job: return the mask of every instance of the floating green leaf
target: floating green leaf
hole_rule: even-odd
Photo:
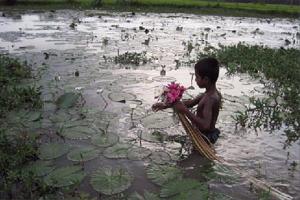
[[[126,169],[121,168],[103,167],[104,168],[100,168],[93,174],[92,174],[90,183],[95,190],[106,195],[110,195],[119,193],[125,190],[130,187],[133,178],[130,174]]]
[[[9,122],[14,123],[18,123],[23,122],[26,126],[26,123],[30,122],[34,122],[40,120],[42,117],[42,113],[38,111],[30,111],[24,110],[21,110],[17,111],[13,111],[9,113],[7,118]]]
[[[141,160],[147,157],[151,154],[151,151],[149,149],[142,147],[133,147],[128,150],[128,158],[131,160]]]
[[[144,191],[144,196],[143,196],[136,192],[129,196],[128,200],[160,200],[159,196],[153,193],[147,192],[149,191]]]
[[[216,164],[213,166],[213,170],[209,171],[210,172],[205,173],[205,177],[209,179],[208,180],[212,179],[216,179],[223,183],[225,183],[232,184],[237,182],[239,177],[238,174],[233,171],[233,170],[226,166],[221,164]]]
[[[71,115],[69,114],[64,110],[60,110],[50,117],[50,121],[54,123],[64,123],[70,120],[71,119]]]
[[[52,159],[57,158],[65,154],[69,151],[69,146],[65,144],[57,143],[51,143],[47,144],[43,144],[40,148],[40,153],[39,158],[43,160],[48,160]]]
[[[108,96],[111,100],[116,102],[120,102],[124,101],[124,104],[127,100],[128,101],[136,99],[136,96],[132,94],[123,92],[118,92],[114,93],[110,93]]]
[[[118,115],[116,113],[105,111],[98,111],[96,112],[92,111],[88,111],[87,116],[97,121],[103,121],[108,122],[117,117]]]
[[[141,136],[143,140],[150,142],[158,142],[162,143],[167,137],[167,133],[159,131],[144,131]]]
[[[103,154],[104,154],[105,157],[110,158],[127,158],[128,150],[131,146],[131,145],[124,143],[118,143],[113,146],[109,147],[105,150]]]
[[[166,113],[155,113],[150,115],[149,115],[144,118],[141,120],[143,124],[146,128],[161,128],[161,129],[169,127],[175,124],[172,118],[173,117]]]
[[[176,166],[168,165],[157,165],[151,164],[147,169],[147,177],[153,181],[155,183],[161,186],[165,184],[170,181],[175,180],[181,179],[183,175],[182,171],[177,167]]]
[[[71,92],[67,92],[69,93],[66,93],[62,95],[56,100],[56,104],[58,107],[59,108],[69,108],[74,106],[77,102],[80,96],[79,94]]]
[[[103,134],[99,134],[92,136],[91,140],[92,144],[96,145],[100,147],[108,147],[113,145],[118,142],[119,137],[118,136],[114,134],[112,134],[106,133],[108,134],[101,133]]]
[[[156,151],[152,153],[150,157],[150,158],[152,161],[153,162],[157,164],[166,164],[171,162],[171,158],[169,154],[167,152],[163,151]]]
[[[28,111],[26,115],[25,118],[26,116],[26,121],[30,121],[31,122],[40,120],[42,117],[42,113],[37,111],[29,111],[29,113]]]
[[[194,200],[205,199],[209,199],[209,191],[207,186],[203,185],[200,186],[195,188],[187,191],[182,192],[174,197],[172,198],[175,200]]]
[[[32,173],[37,176],[43,176],[48,174],[55,169],[52,162],[50,161],[42,161],[38,160],[40,161],[31,162],[22,169],[23,174],[24,173]]]
[[[201,183],[193,179],[183,179],[181,180],[175,180],[168,183],[164,185],[163,186],[161,190],[160,196],[163,197],[169,197],[177,195],[186,196],[189,194],[186,194],[192,191],[192,193],[194,189],[201,189],[201,190],[205,188]],[[198,199],[202,199],[201,196],[198,196]],[[205,199],[204,197],[203,199]]]
[[[209,199],[214,200],[230,200],[234,199],[232,198],[231,197],[221,193],[212,192],[211,194],[210,192]]]
[[[75,121],[68,121],[60,124],[60,126],[63,126],[65,128],[80,127],[87,127],[91,124],[87,121],[81,120],[77,120]]]
[[[76,149],[68,153],[67,158],[72,161],[86,161],[91,160],[99,156],[100,150],[95,148],[96,147],[82,147],[77,149]]]
[[[63,167],[55,170],[45,177],[45,183],[50,186],[59,187],[64,187],[76,184],[78,184],[82,181],[85,176],[85,174],[82,170],[80,166],[66,166],[68,167]]]
[[[87,139],[91,137],[92,135],[96,135],[98,133],[95,130],[87,126],[76,126],[78,127],[74,127],[63,129],[61,133],[60,134],[67,138],[72,139]]]

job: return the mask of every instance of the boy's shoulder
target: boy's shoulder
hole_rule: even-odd
[[[216,103],[220,103],[221,101],[222,96],[221,95],[219,91],[217,89],[215,92],[211,93],[204,93],[203,96],[203,98],[204,96],[203,101],[207,102]]]

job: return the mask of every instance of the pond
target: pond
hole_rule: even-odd
[[[151,109],[151,105],[156,102],[155,95],[159,88],[172,81],[176,81],[188,87],[185,98],[195,96],[203,91],[197,88],[194,81],[193,68],[198,52],[205,48],[236,44],[240,42],[253,45],[258,44],[275,48],[284,47],[298,48],[300,44],[299,19],[277,18],[254,18],[211,16],[171,13],[123,13],[94,10],[81,11],[75,10],[59,10],[57,11],[2,11],[0,19],[0,52],[9,54],[19,58],[32,66],[34,71],[41,76],[37,83],[42,86],[43,109],[37,113],[24,113],[24,111],[10,113],[4,126],[11,130],[22,128],[40,135],[41,151],[39,166],[49,166],[44,174],[47,184],[59,187],[69,186],[73,179],[80,181],[76,185],[78,191],[86,192],[93,197],[118,199],[136,194],[147,196],[158,194],[162,197],[175,196],[179,199],[190,199],[183,188],[181,192],[173,191],[194,184],[199,189],[197,180],[207,183],[214,199],[257,199],[259,195],[249,191],[249,185],[245,179],[238,179],[233,175],[222,176],[224,171],[198,155],[190,154],[190,145],[185,140],[185,133],[172,109],[155,113]],[[286,137],[281,130],[275,131],[271,134],[262,130],[236,129],[235,123],[231,117],[235,111],[244,109],[243,105],[248,103],[248,95],[263,95],[260,82],[245,75],[226,76],[226,69],[221,68],[220,75],[217,85],[224,98],[223,105],[217,124],[222,134],[215,146],[217,154],[226,161],[227,166],[238,168],[246,174],[265,181],[296,199],[300,199],[300,171],[295,163],[299,163],[300,145],[299,141],[284,149]],[[179,185],[175,186],[166,181],[177,180],[180,176],[184,178]],[[104,179],[116,180],[109,186],[105,185]],[[60,180],[65,176],[67,180]]]

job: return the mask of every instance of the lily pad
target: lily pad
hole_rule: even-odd
[[[146,116],[147,112],[145,108],[141,106],[137,106],[136,108],[132,109],[130,107],[126,107],[122,108],[122,110],[125,114],[126,113],[132,114],[132,116],[131,116],[133,120],[137,120],[142,118]],[[134,103],[129,102],[129,106],[130,104],[135,105],[137,105],[137,103],[133,104]],[[133,113],[132,111],[133,109]]]
[[[156,151],[151,154],[150,158],[152,161],[153,162],[157,164],[166,164],[171,162],[171,158],[169,154],[167,152],[161,151]]]
[[[100,150],[93,147],[82,147],[78,149],[76,149],[68,153],[67,158],[72,161],[86,161],[91,160],[99,156]]]
[[[49,160],[60,157],[68,152],[70,147],[68,145],[59,143],[51,143],[47,144],[43,144],[40,148],[40,153],[39,158],[43,160]]]
[[[160,142],[160,143],[164,141],[167,137],[167,133],[166,133],[159,131],[144,131],[141,136],[143,140],[150,142]]]
[[[27,111],[25,110],[21,110],[17,111],[12,111],[8,113],[7,118],[9,122],[16,123],[22,120],[26,115]]]
[[[107,90],[114,92],[118,92],[123,90],[125,88],[123,86],[114,84],[112,83],[113,84],[108,84],[106,87]]]
[[[8,117],[9,122],[13,123],[17,123],[22,122],[26,125],[27,122],[34,122],[40,120],[42,117],[42,113],[38,111],[32,111],[20,110],[18,111],[13,111],[9,113],[7,119]]]
[[[76,126],[78,127],[74,127],[63,129],[63,130],[61,134],[62,135],[67,138],[72,139],[87,139],[94,135],[98,133],[93,129],[87,126]]]
[[[136,99],[136,96],[132,94],[123,92],[117,92],[113,93],[111,93],[107,96],[113,101],[118,102],[128,101]]]
[[[93,188],[97,191],[106,195],[111,195],[116,194],[122,192],[130,187],[133,178],[130,174],[126,169],[121,168],[103,167],[104,168],[99,168],[95,173],[91,175],[91,180],[90,182]]]
[[[128,151],[131,146],[131,145],[124,143],[118,143],[113,146],[109,147],[105,150],[103,154],[104,154],[105,157],[110,158],[127,158]]]
[[[50,121],[54,123],[64,123],[70,120],[71,119],[71,115],[69,114],[64,110],[60,110],[50,117]]]
[[[37,111],[31,111],[27,113],[26,116],[26,120],[31,122],[36,121],[37,121],[42,118],[42,113]]]
[[[86,174],[83,172],[80,166],[66,166],[68,167],[63,167],[55,170],[45,177],[45,183],[50,186],[59,187],[63,187],[70,186],[75,184],[79,184],[82,181]]]
[[[209,191],[207,187],[209,186],[202,185],[200,186],[195,188],[187,191],[182,192],[174,197],[172,198],[175,200],[193,200],[206,199],[210,199]],[[218,198],[217,198],[217,200],[222,200]]]
[[[21,170],[23,171],[21,172],[26,173],[32,173],[37,176],[43,176],[48,174],[55,169],[52,162],[50,161],[42,161],[38,160],[40,161],[31,162]]]
[[[193,189],[204,188],[202,189],[206,188],[201,183],[196,180],[192,179],[181,179],[183,180],[178,180],[172,181],[162,186],[160,197],[166,198],[164,197],[169,197],[177,195],[186,196],[188,192],[195,190]],[[201,196],[198,196],[197,199],[208,199],[206,198],[201,198]]]
[[[56,100],[56,104],[58,107],[59,108],[70,108],[74,106],[77,102],[80,96],[79,94],[71,92],[67,92],[69,93],[66,93],[62,95]]]
[[[121,77],[133,80],[137,80],[140,81],[148,79],[149,75],[142,73],[124,73],[126,74],[121,74]]]
[[[119,139],[120,138],[116,135],[107,133],[108,134],[106,134],[102,133],[104,134],[99,134],[92,136],[91,140],[92,144],[93,144],[100,147],[108,147],[113,145],[117,143]]]
[[[136,192],[129,196],[128,200],[160,200],[159,196],[153,193],[147,192],[149,191],[144,191],[144,195],[143,196]]]
[[[85,127],[90,125],[90,123],[86,121],[82,120],[78,120],[74,121],[69,121],[59,124],[65,128],[68,128],[81,126]]]
[[[155,183],[161,186],[165,184],[170,181],[181,179],[183,175],[182,171],[178,167],[170,165],[150,165],[147,169],[147,177],[153,181]]]
[[[87,113],[88,117],[88,118],[97,119],[95,120],[109,122],[118,116],[116,113],[105,111],[96,111],[98,112],[89,111],[88,115]]]
[[[142,147],[134,147],[130,149],[129,148],[128,155],[128,159],[133,160],[141,160],[149,156],[150,156],[151,152],[149,149]]]
[[[172,116],[171,116],[166,113],[156,113],[147,116],[141,120],[143,124],[146,128],[161,128],[161,129],[169,127],[173,125],[174,125],[174,120],[173,122]]]

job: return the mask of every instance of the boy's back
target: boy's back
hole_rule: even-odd
[[[218,117],[221,104],[221,95],[216,89],[214,92],[206,93],[203,94],[202,97],[199,102],[197,107],[197,111],[196,115],[201,118],[205,117],[206,115],[206,113],[204,113],[204,108],[211,107],[210,111],[209,109],[210,114],[208,114],[212,116],[212,118],[209,126],[209,130],[199,130],[203,132],[212,131],[214,128],[215,130],[215,125]],[[212,104],[211,106],[209,105]]]

